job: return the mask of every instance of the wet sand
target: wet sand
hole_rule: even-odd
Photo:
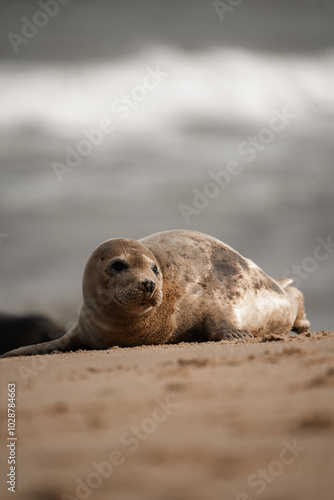
[[[7,383],[16,382],[17,436],[17,484],[15,498],[41,500],[84,498],[129,500],[206,499],[331,500],[334,494],[333,466],[334,462],[334,332],[322,333],[283,337],[268,337],[266,342],[182,344],[171,346],[153,346],[102,351],[86,351],[1,360],[1,397],[5,402]],[[7,451],[3,445],[1,455],[1,498],[14,498],[12,493],[6,493]],[[1,409],[3,421],[8,420],[4,402]],[[7,436],[4,425],[2,443]]]

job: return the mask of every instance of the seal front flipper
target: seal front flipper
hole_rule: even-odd
[[[244,339],[248,339],[253,338],[253,334],[246,330],[241,330],[235,329],[237,330],[230,330],[227,332],[223,332],[223,338],[219,340],[225,340]]]
[[[231,323],[225,320],[218,321],[212,317],[205,320],[204,328],[205,334],[209,341],[233,340],[238,339],[248,339],[253,338],[253,334],[247,330],[243,330],[235,328]]]
[[[62,337],[58,339],[51,341],[28,346],[23,347],[9,351],[1,356],[1,358],[19,356],[24,356],[42,354],[48,354],[54,351],[59,351],[64,352],[73,350],[77,350],[81,348],[87,349],[87,346],[82,343],[79,336],[77,324],[72,327],[72,329]]]

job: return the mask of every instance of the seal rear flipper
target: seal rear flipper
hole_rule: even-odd
[[[310,327],[310,323],[307,319],[304,304],[304,297],[301,291],[294,287],[288,286],[285,291],[290,300],[291,308],[294,318],[292,330],[298,334],[304,333],[308,331]]]
[[[58,339],[51,341],[23,347],[16,349],[10,351],[2,355],[1,358],[7,357],[22,356],[34,355],[41,354],[48,354],[54,351],[59,351],[64,352],[73,350],[77,350],[81,348],[87,348],[80,339],[77,325],[74,325],[71,330],[62,337]]]
[[[293,280],[289,278],[284,278],[280,279],[277,279],[275,280],[282,289],[284,289],[293,282]]]

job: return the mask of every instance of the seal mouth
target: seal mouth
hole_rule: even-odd
[[[124,302],[120,301],[117,297],[114,297],[115,302],[123,309],[127,311],[127,312],[131,314],[131,309],[138,308],[136,307],[140,308],[140,313],[144,313],[149,311],[150,310],[154,307],[154,304],[151,304],[150,301],[132,302]],[[134,314],[138,314],[138,310],[134,312],[136,313]]]
[[[116,298],[118,297],[114,297],[114,301],[120,306],[123,308],[125,308],[123,307],[127,304],[125,304],[118,299]]]

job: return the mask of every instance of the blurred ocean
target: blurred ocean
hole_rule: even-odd
[[[218,48],[192,53],[165,47],[148,47],[145,51],[121,59],[94,63],[27,63],[8,61],[1,63],[0,102],[0,127],[24,130],[26,126],[54,135],[75,138],[84,127],[96,127],[100,119],[107,117],[118,121],[117,128],[126,132],[168,134],[200,127],[210,133],[212,128],[235,125],[261,125],[269,120],[273,109],[285,106],[296,114],[299,122],[304,121],[309,127],[311,119],[326,125],[334,117],[334,49],[314,54],[275,54],[237,49]],[[131,112],[131,118],[126,117],[121,122],[117,113],[111,109],[112,103],[139,86],[147,73],[147,68],[162,70],[161,83],[147,93],[150,98],[143,98]]]
[[[136,239],[154,232],[176,228],[195,229],[216,236],[256,262],[270,275],[277,278],[299,265],[303,271],[300,287],[304,293],[312,329],[333,329],[333,300],[334,254],[310,266],[318,238],[334,237],[333,219],[334,167],[334,49],[327,48],[314,52],[269,52],[258,48],[210,46],[189,51],[171,44],[153,43],[118,57],[51,61],[3,59],[0,63],[0,158],[1,166],[0,205],[0,235],[8,235],[0,239],[1,271],[0,311],[42,311],[64,321],[75,320],[81,297],[81,277],[86,260],[97,245],[105,239],[121,236]],[[231,160],[237,161],[243,169],[206,206],[186,222],[179,209],[180,204],[191,206],[195,188],[202,192],[211,179],[210,172],[224,170]],[[77,149],[79,142],[104,119],[109,119],[115,128],[70,172],[65,173],[60,183],[53,168],[54,162],[65,163],[67,148]],[[240,153],[240,144],[259,136],[275,114],[285,109],[294,116],[281,132],[275,132],[272,139],[259,150],[252,161]],[[147,73],[160,70],[164,75],[153,90],[141,90]],[[120,102],[130,95],[132,99],[123,115],[118,111]]]

